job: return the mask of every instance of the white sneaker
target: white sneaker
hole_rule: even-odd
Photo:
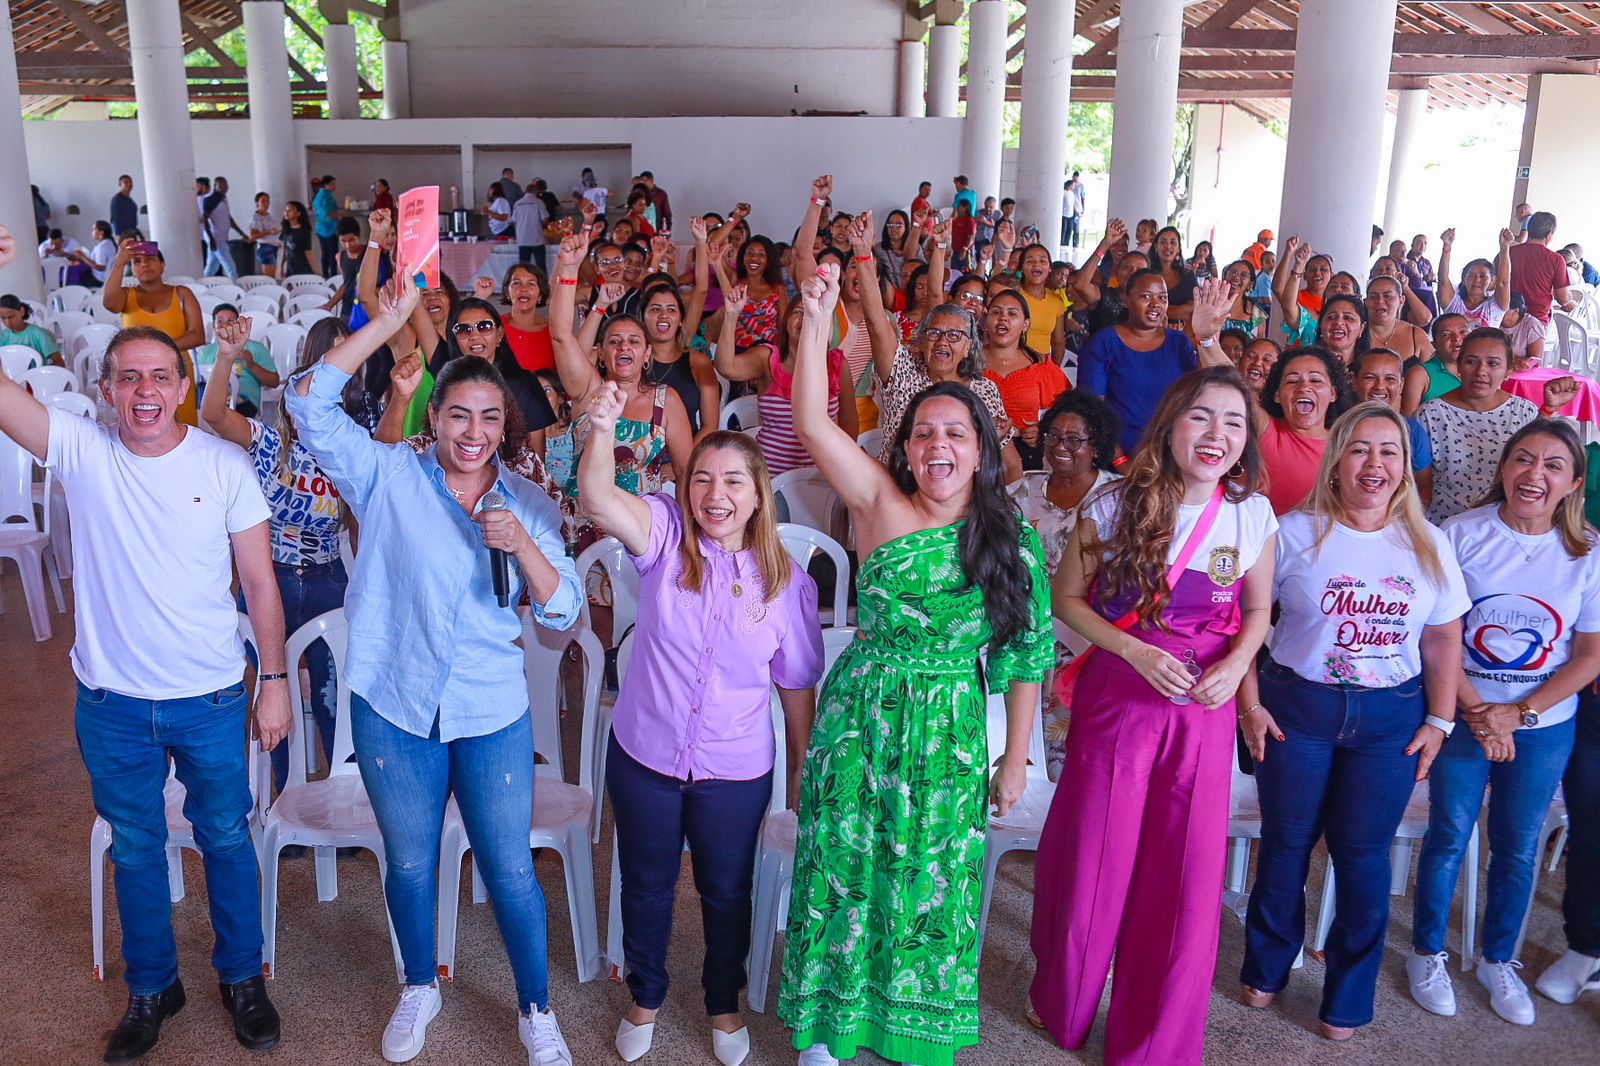
[[[442,998],[438,987],[435,983],[421,986],[408,985],[403,990],[398,1004],[383,1034],[382,1053],[386,1061],[393,1063],[404,1063],[416,1057],[423,1048],[428,1024],[441,1012]]]
[[[1428,955],[1413,953],[1407,956],[1406,967],[1411,995],[1416,1002],[1426,1010],[1439,1016],[1452,1017],[1457,1014],[1457,1003],[1447,965],[1448,955],[1444,952]]]
[[[573,1061],[571,1053],[563,1037],[553,1012],[548,1010],[542,1012],[536,1010],[526,1016],[519,1013],[519,1034],[528,1054],[529,1066],[572,1066]]]
[[[1600,958],[1583,955],[1575,951],[1570,950],[1541,974],[1536,983],[1537,990],[1554,1001],[1564,1004],[1572,1004],[1584,990],[1600,990]]]
[[[1494,963],[1480,960],[1477,970],[1479,982],[1490,992],[1492,1009],[1504,1020],[1518,1025],[1532,1025],[1535,1020],[1535,1007],[1525,985],[1515,971],[1522,969],[1522,963],[1516,960]]]
[[[801,1051],[798,1060],[799,1066],[839,1066],[840,1060],[833,1056],[825,1043],[818,1042]]]

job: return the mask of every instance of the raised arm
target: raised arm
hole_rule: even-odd
[[[1437,301],[1441,312],[1452,303],[1456,294],[1456,289],[1452,279],[1452,265],[1453,247],[1456,231],[1454,227],[1449,227],[1440,235],[1441,247],[1439,261],[1437,267],[1437,282],[1436,287]],[[1509,291],[1506,296],[1507,303],[1501,306],[1509,306]],[[1501,231],[1509,234],[1509,229]]]
[[[881,381],[888,381],[900,344],[899,330],[885,308],[876,271],[876,259],[871,253],[872,218],[870,211],[851,221],[849,235],[852,248],[853,269],[857,272],[864,322],[869,332],[874,366]]]
[[[743,351],[736,350],[737,321],[746,301],[746,287],[740,283],[725,288],[720,331],[715,353],[714,370],[730,381],[755,381],[764,389],[769,372],[768,365],[771,348],[767,343],[758,343]]]
[[[123,279],[134,248],[140,242],[130,238],[121,242],[118,251],[109,268],[102,290],[102,305],[110,312],[120,314],[125,311],[127,299]]]
[[[869,455],[828,414],[827,346],[838,296],[837,270],[830,264],[822,264],[816,274],[801,283],[800,290],[805,315],[795,355],[792,394],[793,425],[796,435],[839,497],[852,512],[864,513],[877,506],[886,493],[896,491],[885,468]]]
[[[580,508],[599,526],[618,539],[629,552],[637,557],[649,548],[651,526],[651,509],[644,500],[616,486],[615,433],[616,423],[626,404],[626,397],[615,382],[600,382],[586,403],[591,435],[578,462],[578,499]]]
[[[996,224],[994,243],[991,249],[989,267],[986,277],[992,278],[996,274],[1004,271],[1016,242],[1015,223],[1009,220],[1002,220]]]
[[[833,175],[821,175],[812,182],[809,202],[792,249],[793,277],[797,285],[815,273],[818,265],[813,250],[820,222],[823,203],[830,197],[833,187]]]
[[[384,444],[399,444],[404,438],[404,427],[411,403],[422,382],[424,363],[420,348],[397,361],[391,369],[389,398],[374,434],[374,439]]]
[[[1217,341],[1233,302],[1228,284],[1215,276],[1200,282],[1196,285],[1193,304],[1194,309],[1190,322],[1191,330],[1195,338],[1199,363],[1201,367],[1232,366],[1232,362]]]
[[[708,238],[707,227],[703,218],[696,217],[690,220],[690,228],[694,243],[693,285],[680,329],[680,339],[685,346],[691,344],[701,325],[708,293],[710,269],[706,254]]]
[[[1402,287],[1408,322],[1420,329],[1425,329],[1432,321],[1433,315],[1411,285],[1402,281]]]
[[[250,337],[253,320],[247,317],[241,317],[233,321],[218,324],[216,331],[217,354],[210,385],[205,391],[199,413],[203,421],[219,436],[243,448],[248,448],[252,442],[252,433],[248,418],[229,408],[228,402],[234,365],[243,353]]]
[[[931,248],[928,254],[928,283],[930,290],[930,306],[940,304],[945,293],[946,275],[946,268],[952,233],[952,223],[948,219],[936,224],[933,230]]]
[[[1298,235],[1291,235],[1286,241],[1275,271],[1272,286],[1273,295],[1282,311],[1285,326],[1291,331],[1296,331],[1300,328],[1301,310],[1298,300],[1306,265],[1312,254],[1310,243],[1302,244]]]
[[[564,390],[576,402],[581,401],[600,379],[589,350],[582,347],[573,333],[579,265],[584,259],[588,246],[588,234],[584,233],[563,238],[558,253],[549,306],[549,324],[557,370]]]
[[[383,248],[392,232],[391,212],[385,208],[377,208],[369,214],[369,240],[360,264],[357,279],[357,299],[370,320],[378,306],[378,277]],[[395,266],[396,273],[407,267],[397,262]]]
[[[1510,246],[1515,243],[1516,237],[1509,228],[1502,228],[1499,237],[1499,248],[1495,265],[1496,270],[1494,299],[1504,312],[1511,308],[1512,292],[1512,267],[1510,253]],[[1441,284],[1443,281],[1443,271],[1441,266]]]
[[[604,322],[606,312],[622,300],[627,294],[627,289],[621,283],[605,283],[596,288],[588,313],[578,331],[577,340],[580,347],[584,352],[592,352],[595,347],[600,329]]]
[[[11,380],[0,367],[0,432],[16,441],[19,445],[41,462],[47,459],[50,417],[48,410],[28,390]]]
[[[1121,219],[1111,219],[1101,240],[1081,268],[1074,272],[1068,286],[1069,294],[1075,304],[1091,307],[1097,306],[1102,296],[1099,280],[1099,266],[1110,248],[1120,239],[1126,235],[1126,227]]]

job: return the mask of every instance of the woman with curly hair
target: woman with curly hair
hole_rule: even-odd
[[[1113,955],[1118,960],[1106,1030],[1106,1062],[1199,1066],[1218,943],[1230,785],[1235,745],[1234,696],[1268,629],[1277,522],[1266,500],[1255,493],[1263,476],[1248,387],[1232,367],[1210,367],[1182,376],[1163,399],[1125,476],[1087,499],[1052,585],[1056,614],[1093,645],[1067,673],[1074,715],[1062,771],[1038,848],[1031,944],[1038,963],[1030,992],[1030,1020],[1068,1050],[1082,1047],[1094,1022]]]
[[[1311,490],[1327,443],[1329,425],[1355,402],[1350,376],[1343,362],[1327,349],[1314,347],[1293,350],[1273,365],[1260,392],[1260,403],[1253,416],[1267,475],[1264,491],[1279,516],[1297,507]]]

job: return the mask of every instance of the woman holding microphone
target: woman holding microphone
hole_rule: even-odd
[[[437,444],[422,452],[374,441],[340,409],[341,389],[371,354],[403,325],[419,300],[412,279],[402,271],[383,295],[376,318],[294,379],[285,399],[303,444],[362,522],[362,547],[347,601],[349,632],[347,669],[355,753],[384,841],[388,867],[384,892],[404,962],[405,988],[381,1041],[387,1061],[406,1062],[421,1050],[428,1024],[442,1007],[435,976],[434,908],[442,822],[448,796],[455,793],[468,837],[488,887],[516,983],[520,1035],[532,1064],[570,1066],[572,1059],[549,1005],[544,903],[528,852],[535,763],[517,615],[492,588],[492,549],[513,559],[511,604],[527,585],[535,620],[554,629],[570,628],[579,613],[579,585],[561,540],[559,514],[550,497],[502,464],[521,442],[520,414],[496,368],[486,359],[455,359],[442,370],[428,405]],[[427,580],[419,580],[415,560],[427,558]]]
[[[726,1066],[739,1066],[749,1055],[749,1035],[737,1010],[750,940],[752,878],[760,827],[772,794],[775,751],[769,693],[776,684],[784,710],[791,777],[798,778],[810,737],[823,658],[815,583],[790,559],[779,537],[770,479],[756,443],[743,433],[713,430],[693,449],[676,496],[636,496],[616,485],[615,430],[628,398],[620,385],[603,381],[588,398],[591,439],[578,465],[580,497],[587,515],[623,543],[641,576],[640,609],[631,664],[621,686],[607,758],[607,778],[618,834],[625,958],[633,1006],[619,1024],[614,1045],[624,1061],[632,1062],[649,1051],[668,984],[666,954],[684,841],[689,845],[702,910],[706,947],[702,980],[715,1057]]]

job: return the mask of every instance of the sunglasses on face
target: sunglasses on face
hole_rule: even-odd
[[[608,266],[615,266],[623,264],[626,261],[621,257],[606,257],[598,260],[598,265],[603,267]]]
[[[973,292],[965,292],[957,295],[956,299],[960,302],[981,305],[985,303],[985,299],[982,294]]]
[[[475,331],[479,333],[490,333],[499,327],[490,319],[483,319],[474,323],[464,322],[456,322],[449,331],[456,336],[463,336]]]

